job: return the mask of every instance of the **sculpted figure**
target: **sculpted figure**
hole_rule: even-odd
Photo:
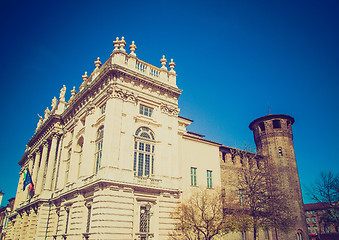
[[[63,85],[63,88],[61,88],[59,97],[60,101],[65,101],[65,97],[66,89],[65,85]]]
[[[39,117],[39,121],[38,121],[36,130],[41,126],[43,122],[43,118],[38,114],[37,114]]]
[[[45,111],[44,119],[46,120],[50,115],[50,111],[48,107],[47,107]]]
[[[51,103],[52,110],[52,112],[55,108],[57,104],[57,100],[55,96],[52,100],[52,105]]]

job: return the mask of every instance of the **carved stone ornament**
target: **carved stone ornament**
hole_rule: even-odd
[[[92,201],[87,201],[86,203],[85,201],[85,205],[87,208],[91,208],[93,203]]]
[[[114,89],[111,85],[107,90],[107,94],[109,95],[113,94],[114,90]]]
[[[181,110],[175,107],[172,107],[166,104],[162,103],[161,102],[160,108],[161,112],[165,113],[169,115],[175,116],[179,116],[178,115],[180,111]]]
[[[114,98],[118,98],[123,100],[124,101],[129,102],[136,103],[137,98],[133,92],[129,92],[129,91],[118,88],[115,88],[115,92],[114,90],[113,95],[112,97]]]
[[[89,115],[93,114],[95,109],[95,105],[92,103],[90,103],[87,107],[86,115],[88,116]]]

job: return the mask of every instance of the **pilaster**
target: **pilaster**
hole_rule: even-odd
[[[95,155],[94,157],[95,149],[95,141],[97,128],[92,124],[94,124],[95,116],[91,110],[87,114],[85,121],[85,130],[84,137],[83,154],[82,163],[80,167],[80,177],[88,177],[94,174],[94,163]]]
[[[59,136],[60,135],[54,134],[53,133],[52,138],[50,152],[48,160],[47,170],[46,177],[45,190],[51,190],[52,188],[52,182],[53,172],[56,165],[56,160],[57,146],[58,146],[57,144]]]
[[[116,98],[112,98],[107,101],[106,105],[106,109],[105,124],[104,132],[103,145],[103,153],[101,165],[102,168],[107,168],[109,167],[118,168],[119,157],[120,147],[121,122],[122,114],[122,110],[123,100]]]
[[[43,146],[41,161],[40,168],[39,168],[37,184],[36,191],[37,189],[37,194],[40,194],[42,190],[42,188],[44,177],[44,173],[45,171],[47,158],[49,145],[48,141],[44,141]]]
[[[35,187],[36,189],[37,184],[37,180],[39,167],[41,154],[41,150],[39,148],[35,153],[35,158],[33,170],[32,175],[32,180]]]
[[[60,172],[60,161],[62,152],[62,148],[61,150],[63,140],[60,140],[58,143],[56,156],[56,160],[55,171],[53,172],[52,185],[51,189],[54,190],[57,188],[57,184]],[[60,136],[59,135],[60,139],[62,139],[64,138],[64,135]]]
[[[69,182],[76,182],[76,181],[80,175],[81,174],[77,172],[81,169],[79,169],[79,160],[80,162],[79,154],[77,151],[77,146],[79,138],[78,134],[81,129],[83,126],[80,120],[78,120],[75,124],[73,137],[72,142],[72,152],[70,162],[69,178]]]

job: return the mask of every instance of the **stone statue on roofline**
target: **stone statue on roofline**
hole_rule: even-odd
[[[48,118],[50,115],[50,111],[48,107],[47,107],[45,111],[44,120],[48,119]]]
[[[59,98],[61,102],[62,101],[65,102],[65,98],[66,88],[64,84],[62,89],[61,87]]]
[[[37,124],[37,127],[35,131],[37,131],[39,129],[43,122],[43,118],[38,114],[37,115],[39,116],[39,120]]]
[[[56,108],[57,104],[57,99],[55,96],[52,100],[52,105],[51,103],[52,110],[50,111],[52,111]]]

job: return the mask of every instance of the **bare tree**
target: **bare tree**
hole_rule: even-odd
[[[333,173],[330,171],[326,173],[324,172],[320,174],[320,178],[316,180],[313,184],[306,188],[306,194],[308,198],[314,201],[323,203],[327,205],[328,207],[325,214],[321,217],[320,222],[323,222],[325,227],[326,227],[332,224],[337,228],[339,227],[339,175]]]
[[[233,219],[231,215],[227,214],[223,207],[225,199],[220,190],[208,189],[197,189],[188,200],[182,202],[171,215],[176,221],[175,230],[171,235],[172,239],[204,240],[208,240],[223,236],[235,228]]]
[[[307,196],[311,199],[317,202],[326,202],[332,207],[338,203],[339,201],[339,175],[334,175],[331,171],[326,173],[324,172],[320,173],[320,178],[317,180],[307,188]]]
[[[247,225],[252,227],[254,240],[258,239],[257,238],[258,229],[277,229],[287,231],[294,221],[292,215],[288,202],[288,197],[284,192],[279,184],[278,175],[274,167],[268,164],[266,159],[247,151],[237,150],[237,156],[241,159],[242,165],[238,170],[238,174],[239,178],[238,183],[240,201],[240,215],[246,217],[248,222]]]

